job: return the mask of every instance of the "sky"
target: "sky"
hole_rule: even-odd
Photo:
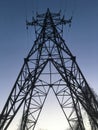
[[[75,55],[78,64],[86,79],[90,86],[94,89],[97,94],[98,92],[98,71],[97,73],[98,67],[98,0],[20,0],[0,0],[0,111],[1,113],[3,107],[12,88],[20,70],[24,60],[33,44],[34,38],[35,40],[33,28],[31,28],[27,30],[26,27],[26,20],[27,18],[29,22],[32,18],[32,16],[35,16],[36,12],[42,13],[46,12],[47,8],[50,8],[51,13],[52,12],[59,12],[60,9],[61,11],[62,16],[64,14],[67,19],[73,16],[72,23],[70,28],[65,26],[64,28],[65,32],[63,37],[65,40],[67,45],[71,51],[73,55]]]

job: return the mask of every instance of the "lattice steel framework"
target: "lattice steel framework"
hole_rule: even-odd
[[[98,130],[98,102],[93,92],[89,86],[78,65],[75,56],[73,56],[62,37],[62,26],[67,24],[71,24],[71,19],[67,20],[60,17],[60,13],[51,13],[48,8],[46,14],[37,14],[36,19],[33,18],[32,22],[27,22],[27,25],[35,26],[36,39],[31,50],[28,55],[24,60],[24,63],[17,79],[9,96],[0,116],[0,130],[6,130],[24,102],[22,121],[21,120],[20,130],[34,130],[44,104],[50,89],[52,89],[64,114],[65,116],[66,130],[70,129],[71,130],[86,130],[86,126],[84,120],[84,112],[85,110],[87,120],[89,121],[89,125],[91,130]]]

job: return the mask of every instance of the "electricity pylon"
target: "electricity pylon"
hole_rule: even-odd
[[[37,14],[36,19],[33,18],[31,22],[27,22],[27,26],[35,26],[36,39],[28,55],[24,60],[24,63],[16,81],[4,107],[0,116],[0,130],[6,130],[22,105],[24,103],[22,119],[21,121],[20,130],[34,130],[44,104],[50,89],[52,89],[64,114],[65,116],[66,130],[86,130],[86,127],[84,119],[89,122],[89,129],[94,130],[98,130],[98,102],[96,96],[92,90],[89,86],[78,65],[76,61],[76,57],[72,55],[71,51],[70,51],[62,37],[63,29],[62,31],[62,26],[67,24],[71,24],[71,18],[68,20],[64,20],[66,19],[60,17],[60,13],[51,13],[49,9],[47,9],[47,12],[43,14]]]

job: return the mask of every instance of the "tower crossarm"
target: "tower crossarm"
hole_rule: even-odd
[[[38,21],[33,18],[32,22],[28,22],[26,19],[26,25],[28,26],[32,25],[30,26],[38,25]]]
[[[72,16],[69,20],[65,20],[64,15],[63,17],[60,21],[60,23],[66,25],[64,24],[68,24],[71,25],[72,21]]]

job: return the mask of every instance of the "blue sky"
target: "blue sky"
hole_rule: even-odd
[[[45,12],[49,7],[52,12],[58,12],[61,8],[62,14],[62,15],[65,14],[65,17],[70,18],[68,17],[73,16],[72,24],[71,28],[65,27],[64,28],[65,32],[63,36],[69,48],[76,57],[78,62],[79,66],[91,87],[98,93],[98,71],[97,73],[98,67],[98,0],[20,0],[0,0],[0,105],[0,111],[1,111],[17,77],[21,67],[23,63],[23,59],[25,58],[28,53],[29,50],[32,46],[34,39],[34,34],[31,29],[27,31],[26,28],[25,21],[27,16],[27,20],[31,20],[32,16],[37,12],[41,12],[41,13]]]

